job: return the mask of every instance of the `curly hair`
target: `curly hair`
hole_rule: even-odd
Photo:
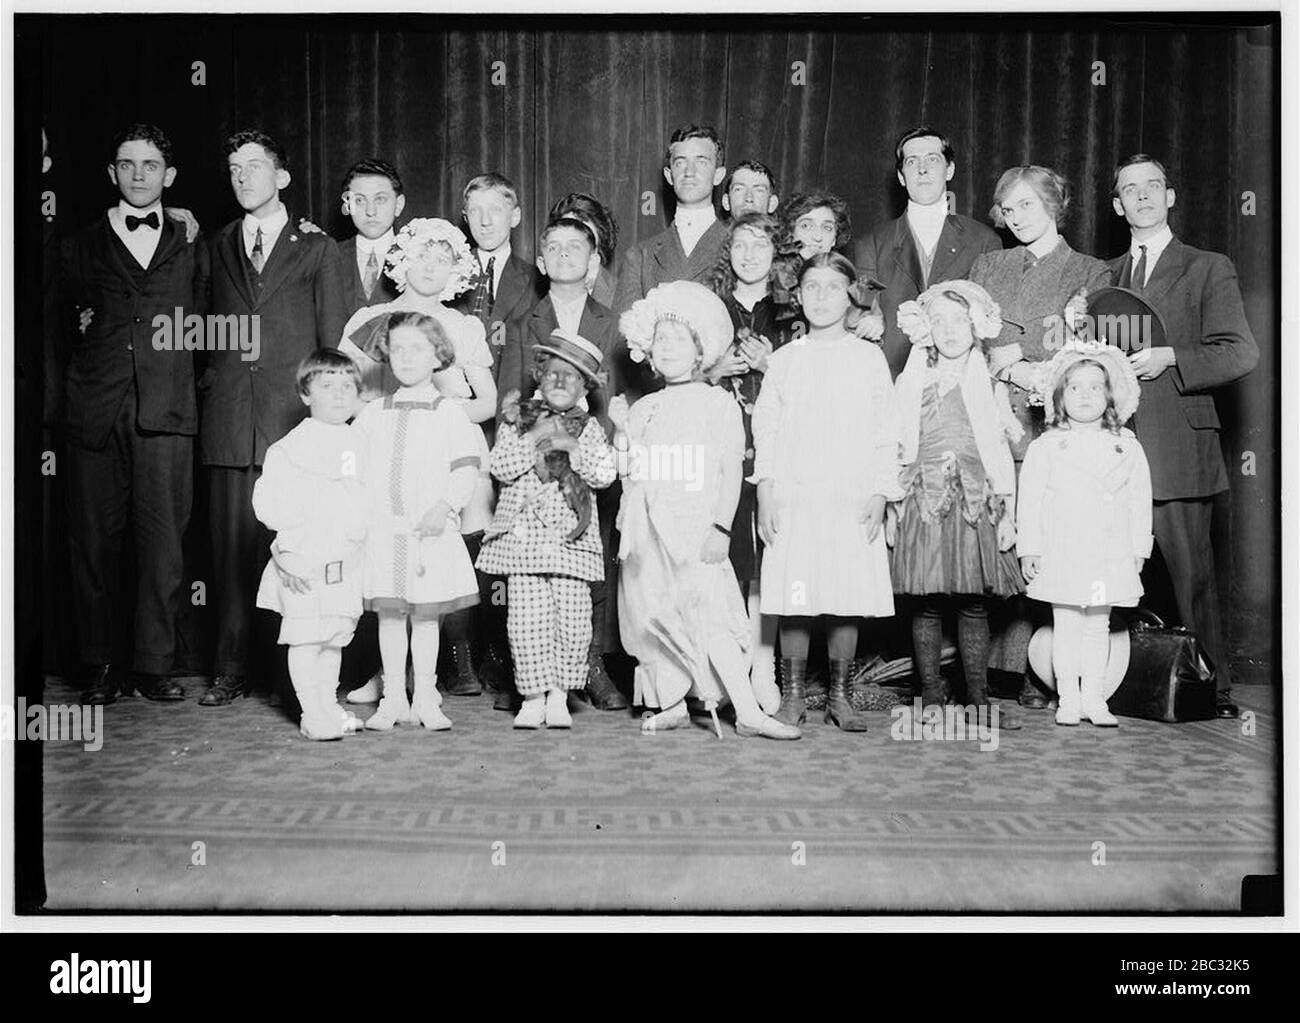
[[[1064,408],[1064,391],[1072,375],[1080,368],[1086,366],[1094,366],[1101,369],[1105,383],[1106,407],[1102,417],[1103,428],[1118,436],[1121,430],[1121,425],[1116,407],[1113,388],[1109,374],[1103,364],[1093,359],[1081,359],[1061,373],[1052,394],[1050,412],[1047,417],[1048,425],[1064,429],[1069,429],[1069,419]]]
[[[289,165],[287,152],[277,140],[260,129],[249,129],[236,132],[227,138],[224,147],[224,154],[229,157],[246,144],[260,145],[271,158],[273,165],[277,170],[287,170]]]
[[[157,126],[144,123],[135,123],[118,133],[113,140],[109,156],[109,164],[115,164],[118,151],[123,144],[130,141],[142,141],[152,144],[157,148],[163,159],[164,166],[169,167],[173,166],[173,147],[167,135]]]
[[[852,226],[848,203],[838,196],[827,192],[814,191],[795,195],[779,210],[782,220],[782,241],[777,245],[781,250],[788,251],[790,247],[799,248],[794,236],[795,225],[801,217],[818,208],[827,208],[835,215],[836,237],[832,249],[847,255],[846,249],[852,242]]]
[[[776,279],[777,271],[776,248],[781,232],[781,224],[775,217],[764,213],[749,213],[736,218],[727,225],[727,235],[719,250],[718,259],[708,278],[709,287],[720,297],[726,299],[734,293],[737,282],[731,259],[731,247],[736,235],[742,230],[766,236],[773,246],[773,263],[768,275],[769,284]]]

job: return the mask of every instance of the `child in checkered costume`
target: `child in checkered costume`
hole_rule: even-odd
[[[578,406],[582,397],[600,382],[601,349],[582,337],[555,330],[547,343],[534,346],[536,396],[521,403],[517,395],[507,396],[491,457],[491,471],[503,487],[494,518],[487,531],[476,566],[482,572],[507,576],[507,631],[515,666],[516,687],[525,700],[514,722],[517,728],[571,727],[566,692],[585,688],[588,676],[587,656],[592,634],[590,584],[605,578],[596,503],[590,490],[607,488],[616,477],[613,454],[600,423]]]

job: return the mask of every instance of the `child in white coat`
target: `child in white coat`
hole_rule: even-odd
[[[1113,606],[1135,606],[1143,592],[1139,575],[1152,549],[1152,491],[1148,462],[1134,434],[1122,426],[1136,412],[1141,388],[1125,355],[1115,347],[1077,343],[1058,352],[1045,371],[1042,388],[1049,430],[1028,446],[1020,477],[1017,548],[1030,597],[1053,604],[1053,661],[1059,700],[1056,723],[1076,726],[1085,716],[1096,726],[1114,726],[1118,723],[1107,707],[1106,667],[1109,644],[1108,620]]]
[[[289,674],[302,710],[300,731],[312,740],[338,739],[361,725],[336,702],[342,650],[351,640],[362,609],[363,542],[366,531],[365,496],[362,489],[356,438],[348,425],[360,384],[360,375],[352,361],[332,349],[320,349],[303,360],[297,372],[298,390],[311,415],[267,450],[262,472],[253,489],[252,504],[258,519],[277,534],[257,595],[257,607],[276,611],[283,617],[278,641],[287,645]]]

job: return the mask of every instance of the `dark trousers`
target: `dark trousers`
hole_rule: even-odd
[[[1211,540],[1213,497],[1157,501],[1153,504],[1153,529],[1155,540],[1169,573],[1175,600],[1182,623],[1194,631],[1201,647],[1215,666],[1218,688],[1226,691],[1230,686],[1230,674],[1221,637],[1221,623],[1215,563]]]
[[[127,392],[104,448],[97,450],[68,444],[68,515],[73,604],[78,628],[81,661],[86,665],[111,662],[114,607],[125,595],[118,592],[122,546],[129,521],[132,529],[137,561],[133,667],[138,673],[165,674],[172,670],[176,643],[175,628],[183,587],[182,539],[190,516],[193,494],[193,437],[147,433],[136,427],[136,399],[133,388]]]
[[[248,676],[250,666],[250,650],[253,643],[256,593],[261,575],[269,559],[273,534],[255,518],[251,501],[253,488],[261,473],[261,466],[231,468],[214,466],[209,468],[210,512],[213,564],[213,582],[211,595],[216,611],[214,674]]]

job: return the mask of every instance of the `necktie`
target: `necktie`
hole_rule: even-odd
[[[365,267],[365,272],[363,282],[364,291],[367,299],[369,299],[377,283],[379,270],[376,256],[374,250],[372,249]]]
[[[495,257],[490,257],[486,267],[476,286],[471,309],[472,314],[486,323],[486,319],[491,313],[494,303],[494,277]]]
[[[159,229],[160,222],[156,211],[153,211],[145,217],[136,217],[128,214],[124,218],[128,231],[135,231],[139,226],[144,225],[155,230]]]
[[[264,263],[263,242],[263,234],[262,229],[258,227],[251,255],[251,261],[254,269],[259,275],[262,271]]]
[[[1140,293],[1144,290],[1147,274],[1147,245],[1139,245],[1140,257],[1133,267],[1131,285],[1132,290]]]

